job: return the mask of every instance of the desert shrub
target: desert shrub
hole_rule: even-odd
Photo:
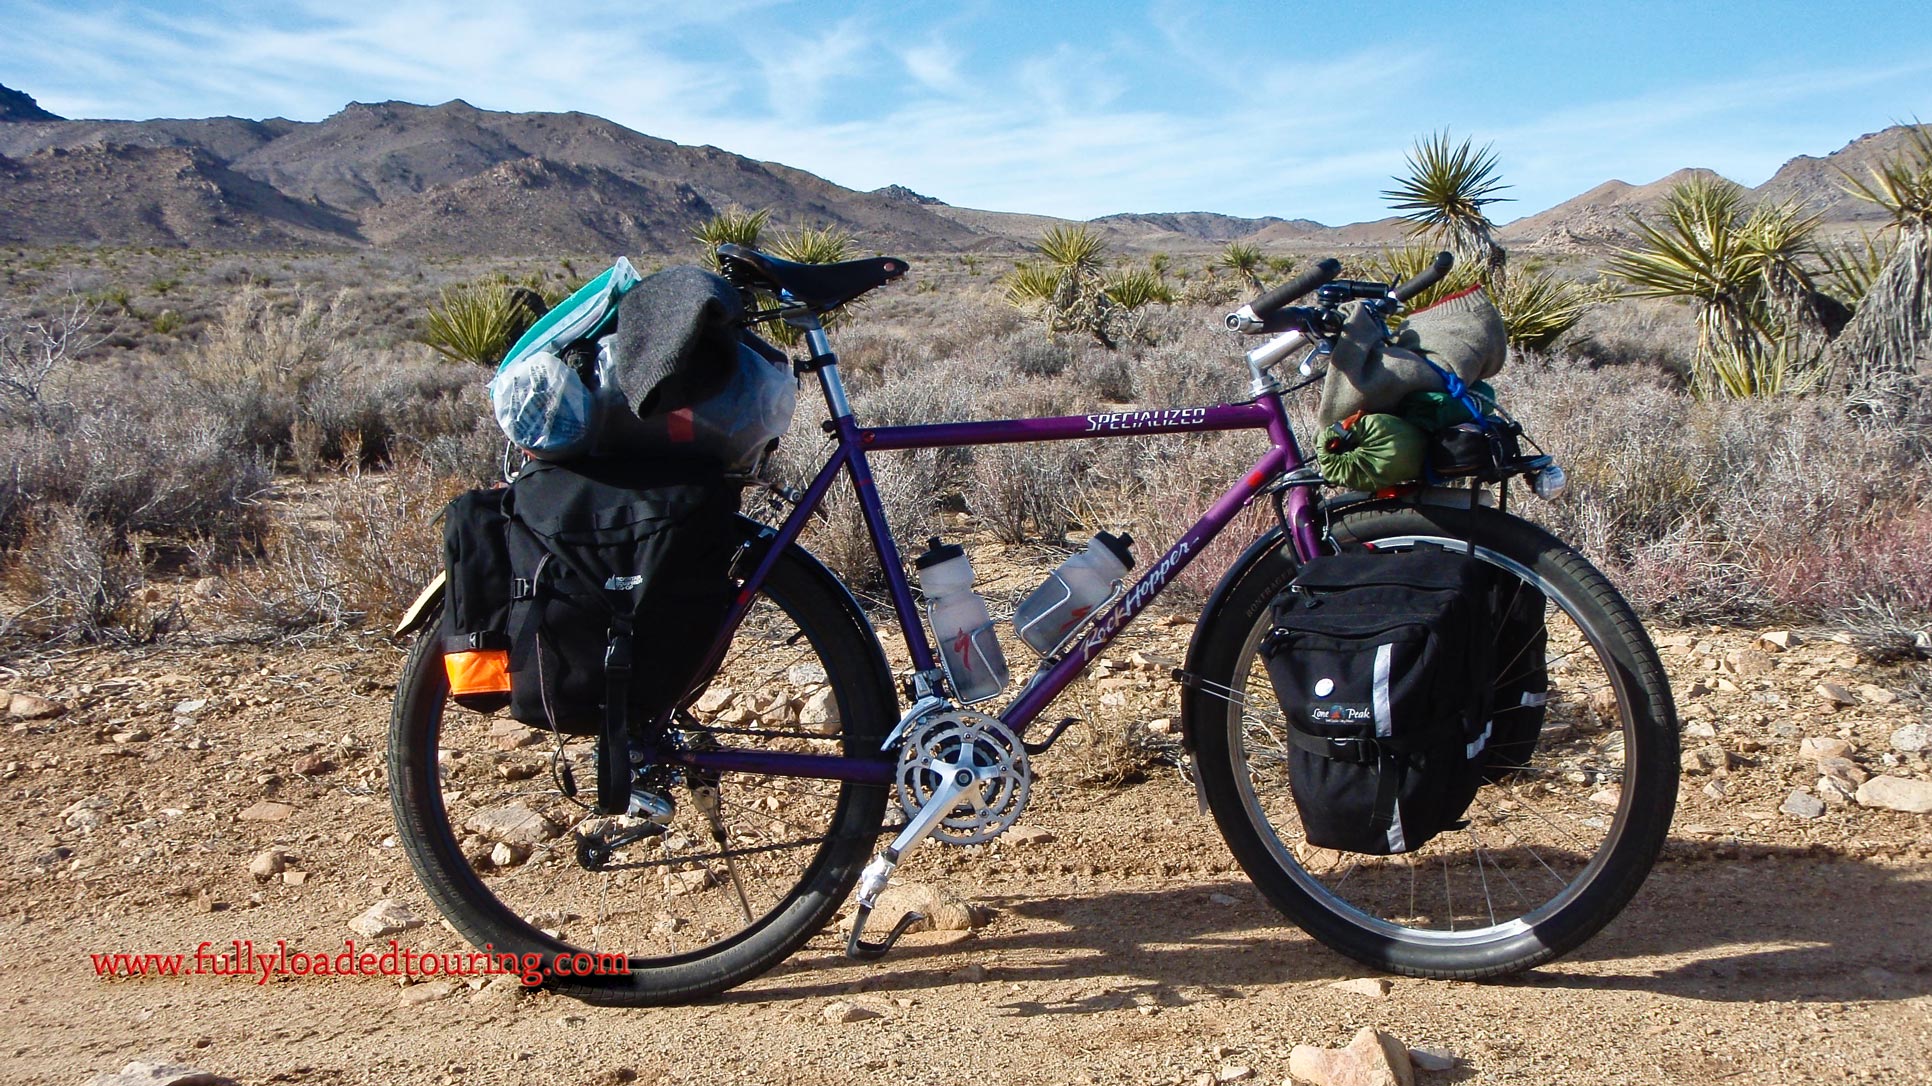
[[[920,550],[919,542],[937,531],[938,496],[941,492],[938,459],[934,449],[883,453],[867,458],[874,477],[875,491],[881,501],[892,537],[908,550],[907,559]],[[820,507],[820,519],[806,532],[805,545],[856,591],[873,592],[884,587],[884,574],[873,551],[854,489],[847,480],[839,480],[829,489]]]
[[[336,629],[391,623],[441,567],[441,525],[436,513],[466,484],[439,476],[418,465],[381,473],[347,473],[332,479],[301,505],[299,514],[278,522],[264,540],[260,554],[229,570],[222,601],[225,617],[237,625],[237,632],[258,637],[294,634],[321,628]]]
[[[1064,542],[1071,508],[1086,449],[1076,449],[1077,442],[1051,442],[1035,444],[986,446],[975,450],[965,495],[967,506],[995,536],[1003,542],[1020,543],[1032,538],[1052,545]]]
[[[50,504],[37,508],[26,526],[20,545],[9,557],[5,578],[10,591],[26,603],[0,621],[0,638],[28,637],[36,640],[78,638],[89,641],[148,642],[170,629],[180,617],[175,609],[150,607],[140,597],[146,582],[140,562],[123,538],[68,504]]]
[[[1921,452],[1906,435],[1854,425],[1841,402],[1824,396],[1776,401],[1700,401],[1633,369],[1591,371],[1561,365],[1548,368],[1519,367],[1497,380],[1500,399],[1571,474],[1573,492],[1557,503],[1523,502],[1515,509],[1548,524],[1606,568],[1645,608],[1670,618],[1700,621],[1816,621],[1858,605],[1932,613],[1924,570],[1932,565],[1925,494],[1932,473]]]
[[[182,373],[228,423],[237,444],[274,453],[286,451],[301,404],[311,399],[315,384],[326,376],[347,324],[337,305],[305,294],[295,299],[292,308],[278,305],[264,290],[250,286],[238,291],[224,307],[220,319],[184,361]]]
[[[264,515],[256,500],[269,483],[268,466],[249,450],[238,449],[226,440],[222,421],[203,410],[156,411],[148,405],[103,401],[80,408],[71,427],[61,430],[0,429],[0,451],[12,469],[0,477],[0,542],[17,542],[24,528],[23,513],[40,506],[67,505],[119,542],[136,533],[175,536],[191,533],[215,540],[224,547],[238,546],[259,531]]]

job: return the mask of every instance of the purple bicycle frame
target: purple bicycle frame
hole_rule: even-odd
[[[1079,641],[996,716],[1018,735],[1024,732],[1052,700],[1277,476],[1303,466],[1279,393],[1267,393],[1248,403],[1145,411],[872,428],[859,428],[848,413],[833,418],[836,448],[781,526],[770,536],[766,553],[739,593],[712,656],[719,659],[758,590],[783,551],[796,540],[841,469],[849,471],[915,669],[926,672],[936,666],[933,650],[875,487],[867,457],[870,452],[1143,435],[1266,429],[1272,446],[1168,551],[1087,626]],[[877,758],[714,749],[663,751],[668,760],[705,769],[883,784],[894,779],[894,762]],[[1317,552],[1308,488],[1294,486],[1285,494],[1295,548],[1304,558]]]

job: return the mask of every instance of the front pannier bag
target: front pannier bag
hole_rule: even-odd
[[[1415,850],[1439,833],[1458,826],[1481,781],[1493,664],[1492,579],[1479,561],[1441,548],[1421,545],[1409,551],[1344,553],[1313,559],[1273,603],[1273,628],[1261,650],[1288,725],[1285,731],[1289,781],[1308,841],[1313,846],[1370,854],[1396,854]]]

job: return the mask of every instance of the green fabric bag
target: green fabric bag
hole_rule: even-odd
[[[1419,391],[1409,393],[1402,398],[1395,411],[1401,418],[1427,433],[1434,433],[1462,423],[1476,421],[1462,402],[1443,391]],[[1497,402],[1494,391],[1486,382],[1478,381],[1468,386],[1468,390],[1487,411]]]
[[[1367,414],[1335,424],[1317,453],[1317,463],[1325,479],[1332,484],[1350,489],[1368,491],[1415,480],[1422,475],[1427,439],[1423,431],[1403,419],[1391,414]]]

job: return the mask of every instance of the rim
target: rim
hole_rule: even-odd
[[[676,808],[666,833],[617,848],[601,871],[579,864],[574,834],[638,822],[606,818],[564,796],[555,766],[568,765],[585,801],[596,780],[594,737],[556,736],[514,721],[505,713],[477,714],[446,700],[440,674],[432,673],[424,695],[428,738],[437,755],[426,786],[441,816],[432,848],[476,882],[467,896],[520,928],[528,944],[548,950],[622,954],[636,967],[664,967],[707,957],[755,936],[796,905],[795,889],[817,885],[850,804],[839,782],[738,773],[667,775],[660,781]],[[812,697],[829,688],[821,636],[796,619],[779,592],[767,592],[755,600],[706,694],[677,716],[681,741],[697,745],[834,754],[844,742],[838,723],[813,720]],[[529,832],[493,833],[480,829],[479,817],[522,819]],[[707,784],[716,786],[718,823],[711,821],[698,794]],[[848,708],[829,695],[835,719]],[[722,844],[712,831],[722,823]]]
[[[1227,723],[1236,787],[1247,816],[1276,865],[1315,903],[1349,923],[1395,941],[1459,948],[1521,936],[1586,892],[1604,868],[1630,817],[1637,790],[1629,786],[1626,755],[1636,742],[1629,677],[1616,667],[1605,635],[1578,617],[1578,605],[1561,586],[1505,554],[1452,538],[1416,534],[1373,540],[1375,548],[1407,548],[1425,542],[1468,551],[1544,593],[1548,628],[1549,701],[1542,738],[1527,766],[1496,783],[1484,783],[1466,813],[1468,827],[1444,832],[1410,853],[1394,856],[1349,854],[1307,845],[1286,782],[1286,750],[1277,737],[1285,723],[1258,650],[1271,625],[1264,611],[1238,653]],[[1615,722],[1603,721],[1603,691],[1614,692]],[[1605,796],[1615,788],[1614,814]]]

